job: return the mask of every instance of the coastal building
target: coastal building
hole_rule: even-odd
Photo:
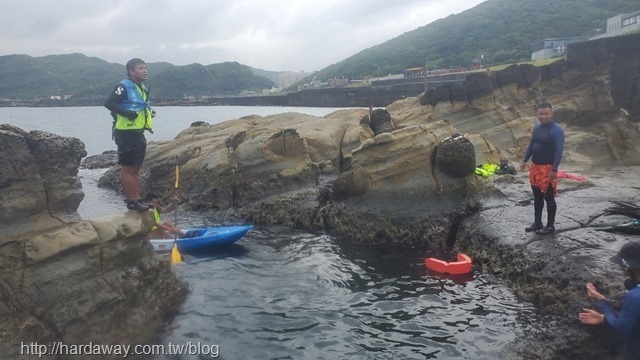
[[[303,79],[312,74],[305,72],[286,72],[278,74],[278,86],[281,88],[287,88]]]
[[[585,36],[580,37],[568,37],[548,38],[537,42],[532,45],[532,50],[531,61],[542,60],[564,55],[568,44],[587,41],[589,38]]]
[[[68,100],[73,96],[71,95],[50,95],[49,98],[51,100]]]
[[[405,69],[405,78],[411,78],[424,77],[425,73],[426,66],[424,67],[419,67],[409,68]]]
[[[602,29],[595,29],[599,33],[592,37],[568,37],[548,38],[537,42],[532,45],[532,51],[531,60],[541,60],[564,55],[568,44],[573,43],[591,40],[622,35],[635,31],[640,31],[640,10],[627,14],[620,14],[608,19],[605,31],[601,33]]]
[[[607,25],[604,33],[595,36],[590,38],[591,40],[622,35],[635,31],[640,31],[640,10],[639,10],[629,14],[620,14],[610,18],[607,21]]]
[[[348,78],[343,77],[341,78],[336,78],[328,79],[327,82],[330,87],[343,87],[349,85],[350,81]]]

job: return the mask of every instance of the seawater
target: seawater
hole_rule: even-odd
[[[521,301],[497,278],[477,271],[465,276],[441,276],[428,272],[424,266],[424,258],[432,255],[424,249],[412,248],[357,246],[321,233],[312,234],[281,227],[257,227],[232,246],[197,256],[189,256],[175,269],[191,290],[185,302],[157,333],[154,344],[217,346],[220,358],[231,359],[499,359],[519,344],[518,339],[544,331],[545,326],[530,304]],[[115,148],[110,136],[111,121],[105,108],[98,107],[78,108],[0,108],[0,123],[9,123],[25,130],[43,130],[82,139],[90,156]],[[171,139],[196,120],[215,123],[252,114],[265,115],[293,111],[322,116],[336,109],[316,108],[245,107],[160,107],[156,120],[156,132],[148,136],[149,141]],[[86,196],[79,209],[81,216],[90,218],[124,211],[122,200],[113,191],[97,188],[97,181],[105,170],[80,170],[80,176]],[[184,227],[221,223],[212,214],[179,211],[178,222]],[[192,359],[191,355],[157,355],[146,358],[161,359]]]
[[[88,155],[99,154],[107,150],[115,150],[115,145],[111,137],[112,119],[107,109],[100,106],[94,107],[58,107],[52,108],[0,107],[0,124],[8,123],[28,131],[33,130],[42,130],[52,132],[60,135],[76,137],[84,142]],[[159,141],[173,139],[178,133],[187,128],[193,123],[199,121],[215,124],[225,121],[251,115],[265,116],[288,112],[297,112],[317,116],[322,116],[339,109],[335,108],[305,107],[279,107],[233,106],[188,107],[171,106],[167,107],[154,107],[158,114],[154,119],[154,134],[146,133],[147,141]]]

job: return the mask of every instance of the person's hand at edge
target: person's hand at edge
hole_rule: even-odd
[[[520,164],[520,170],[523,172],[527,170],[527,163],[523,161]]]
[[[138,117],[138,113],[137,112],[132,110],[128,110],[126,113],[125,117],[129,119],[130,120],[134,120]]]
[[[587,291],[587,295],[588,297],[597,301],[606,299],[605,298],[605,297],[596,290],[595,286],[591,283],[587,283],[586,286]]]
[[[585,324],[594,325],[602,324],[604,322],[605,318],[603,314],[601,314],[594,310],[590,309],[583,308],[583,312],[579,313],[578,317],[581,323]]]

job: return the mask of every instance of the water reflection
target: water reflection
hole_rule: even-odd
[[[447,359],[451,358],[490,359],[502,358],[517,340],[539,332],[536,314],[530,305],[521,303],[510,291],[491,276],[477,272],[464,275],[442,275],[426,269],[424,259],[431,256],[446,259],[454,254],[429,252],[425,249],[353,245],[325,235],[296,232],[284,227],[255,228],[238,242],[229,246],[185,257],[185,261],[175,269],[191,289],[185,303],[158,334],[157,343],[220,345],[220,357],[230,359],[294,359],[307,358],[330,359]],[[80,210],[82,216],[87,218],[125,211],[120,198],[111,190],[94,187],[101,170],[80,170],[87,196]],[[187,227],[229,223],[229,219],[212,219],[206,214],[179,212],[179,223]],[[156,356],[157,359],[185,359],[194,357]]]
[[[161,342],[208,342],[219,345],[222,358],[264,358],[273,359],[328,358],[380,359],[447,358],[500,359],[516,338],[533,329],[522,317],[536,317],[532,307],[519,301],[492,277],[479,273],[473,273],[466,276],[436,275],[429,273],[424,266],[424,257],[428,254],[420,249],[402,249],[354,246],[340,243],[328,236],[295,232],[285,228],[255,228],[231,248],[208,256],[189,257],[179,268],[180,274],[191,288],[191,293],[178,314],[159,335]]]
[[[200,250],[196,253],[184,254],[183,257],[185,261],[195,264],[202,262],[214,261],[218,259],[225,258],[240,258],[248,254],[248,250],[245,246],[236,244],[229,244],[218,246],[214,248],[209,248]]]

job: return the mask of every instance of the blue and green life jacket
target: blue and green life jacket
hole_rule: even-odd
[[[120,130],[147,130],[152,131],[152,127],[153,123],[152,118],[152,109],[148,100],[148,96],[149,92],[147,86],[142,83],[139,85],[129,79],[123,79],[120,83],[125,86],[127,93],[127,100],[120,104],[126,110],[136,111],[138,115],[137,119],[131,120],[121,115],[116,114],[115,129]]]

